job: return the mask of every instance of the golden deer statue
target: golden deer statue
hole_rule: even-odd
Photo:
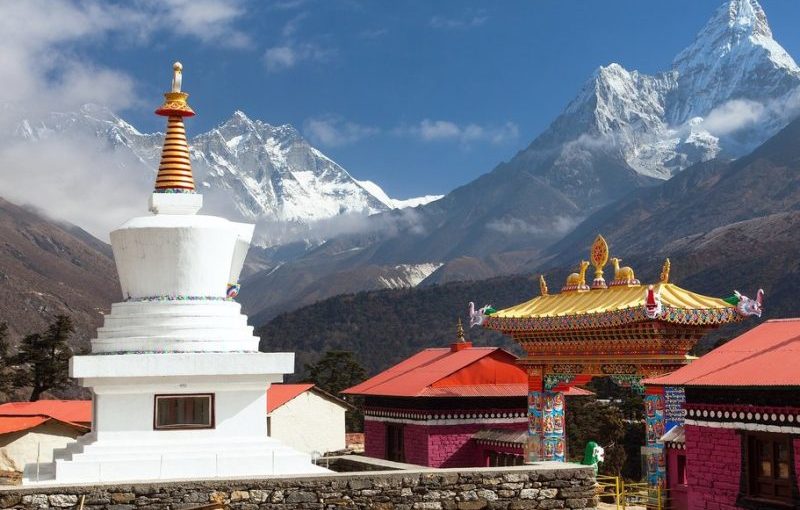
[[[580,261],[580,273],[571,273],[567,278],[566,287],[573,288],[581,288],[586,286],[585,279],[585,275],[586,271],[590,264],[588,261]]]
[[[624,281],[631,282],[635,281],[634,272],[632,268],[628,266],[620,267],[619,263],[623,260],[615,257],[611,259],[615,273],[614,280],[617,281]]]

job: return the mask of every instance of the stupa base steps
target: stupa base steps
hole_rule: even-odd
[[[38,465],[30,464],[25,467],[24,484],[82,483],[91,480],[101,482],[195,478],[199,479],[235,477],[325,473],[327,470],[313,464],[309,455],[285,446],[271,438],[238,438],[234,440],[221,440],[214,438],[207,441],[165,442],[152,443],[96,441],[91,433],[65,448],[55,451],[53,462]]]

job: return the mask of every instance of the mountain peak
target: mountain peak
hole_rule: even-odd
[[[723,21],[727,21],[727,25],[729,30],[742,33],[749,35],[759,35],[768,38],[772,38],[772,33],[767,20],[765,12],[757,0],[731,0],[719,8],[717,16],[721,17]]]
[[[766,48],[772,59],[781,59],[784,51],[774,40],[765,12],[757,0],[728,0],[717,8],[716,12],[698,33],[693,43],[679,54],[673,62],[673,67],[684,72],[689,68],[702,64],[707,65],[709,60],[716,59],[735,54],[740,54],[750,48]]]

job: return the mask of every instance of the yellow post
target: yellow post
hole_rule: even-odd
[[[615,478],[615,494],[616,510],[620,510],[620,477],[618,476],[616,477]]]

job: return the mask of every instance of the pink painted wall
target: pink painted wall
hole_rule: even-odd
[[[428,466],[448,468],[453,467],[475,467],[482,466],[485,462],[483,448],[472,440],[472,435],[477,431],[487,429],[526,430],[526,424],[501,424],[472,424],[441,426],[428,426]]]
[[[690,510],[737,510],[736,501],[740,491],[741,463],[741,438],[735,430],[691,425],[685,425],[688,489],[688,505]]]
[[[410,424],[404,425],[404,446],[405,462],[423,466],[428,466],[429,451],[428,434],[428,427],[420,425]]]
[[[409,424],[404,425],[404,448],[405,462],[430,467],[477,467],[485,465],[486,454],[483,447],[472,440],[472,435],[479,430],[487,429],[526,430],[526,423],[512,424],[475,424],[436,426]],[[364,424],[365,444],[365,456],[377,458],[386,458],[386,427],[384,423],[367,419]]]
[[[385,448],[386,435],[385,426],[382,422],[369,420],[364,420],[365,451],[365,456],[384,459],[386,455]]]

